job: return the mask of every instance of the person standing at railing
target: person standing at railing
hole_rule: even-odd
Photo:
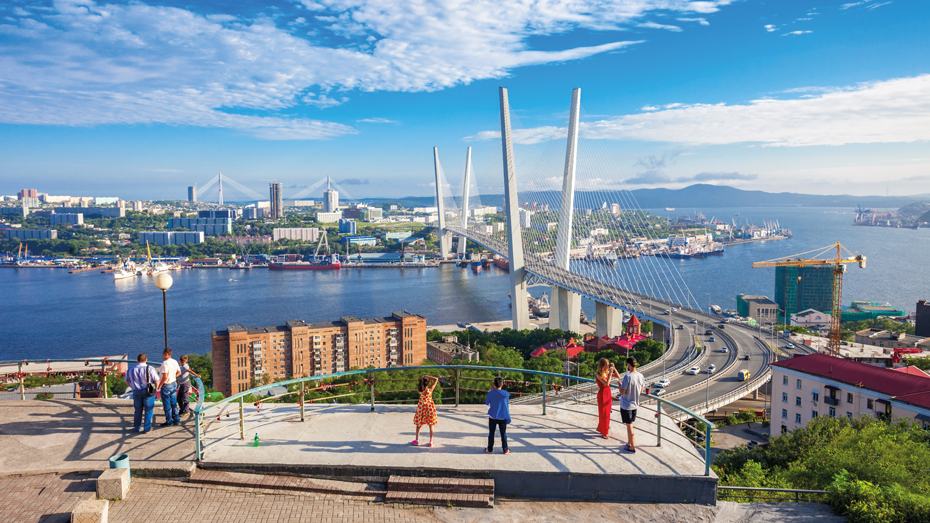
[[[628,442],[624,449],[632,454],[636,452],[635,448],[634,431],[633,425],[635,421],[641,394],[645,385],[645,380],[642,374],[637,371],[637,360],[633,357],[627,357],[626,362],[627,373],[623,376],[619,390],[618,399],[620,400],[621,414],[622,421],[627,427]]]
[[[610,383],[614,377],[619,378],[620,377],[613,364],[605,358],[600,358],[596,375],[596,381],[599,389],[597,395],[598,415],[599,421],[597,429],[604,439],[609,439],[609,428],[612,409],[612,398],[610,388]]]
[[[177,378],[181,375],[180,367],[177,361],[171,357],[172,351],[169,347],[163,351],[163,362],[160,368],[161,378],[158,385],[160,391],[166,422],[160,425],[166,427],[180,424],[180,420],[177,401],[177,393],[178,387]]]
[[[507,455],[510,451],[508,445],[506,433],[506,427],[511,421],[509,410],[509,405],[510,393],[506,391],[502,390],[503,383],[503,379],[499,376],[493,379],[493,388],[488,393],[486,397],[485,404],[490,406],[488,413],[489,419],[489,428],[488,445],[485,450],[489,455],[493,452],[495,433],[498,428],[501,436],[503,453]]]
[[[418,384],[419,400],[414,419],[416,430],[415,440],[410,443],[413,445],[419,445],[419,436],[422,425],[429,425],[430,440],[427,446],[434,447],[434,427],[438,422],[438,417],[434,402],[432,395],[435,387],[439,380],[435,377],[425,375],[420,378]]]
[[[128,370],[126,374],[126,381],[132,392],[134,408],[134,420],[133,429],[145,434],[151,430],[155,400],[154,389],[159,379],[155,369],[147,364],[147,356],[143,353],[137,356],[137,365]],[[152,385],[153,392],[149,395],[148,384]]]
[[[190,369],[187,355],[180,356],[180,374],[177,379],[178,385],[177,399],[179,412],[179,415],[194,414],[189,408],[189,398],[191,391],[191,387],[190,376],[192,375],[198,378],[202,378],[198,374]]]

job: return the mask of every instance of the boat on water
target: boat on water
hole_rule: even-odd
[[[490,261],[487,257],[486,255],[482,255],[481,260],[480,259],[481,264],[484,269],[489,269],[490,267]]]
[[[509,271],[510,265],[509,267],[509,262],[510,261],[505,258],[499,257],[494,260],[495,267],[496,266],[499,268],[504,270]]]
[[[672,252],[667,252],[666,257],[673,259],[691,259],[693,255],[689,252],[679,251]]]
[[[482,263],[481,261],[472,261],[470,265],[472,270],[476,273],[480,273],[483,268]]]
[[[718,247],[708,251],[709,256],[710,255],[722,255],[724,254],[724,250],[722,247]]]
[[[550,305],[547,294],[543,294],[539,299],[534,299],[532,296],[528,296],[528,302],[530,310],[535,316],[544,318],[549,317],[550,311]]]
[[[119,263],[113,271],[114,280],[119,280],[129,278],[133,278],[142,273],[132,261],[128,261],[123,263]]]
[[[155,276],[162,273],[170,270],[170,265],[166,263],[162,262],[156,262],[154,263],[150,263],[147,267],[145,273],[150,276]]]
[[[674,211],[677,209],[673,207],[666,207],[665,210],[668,211]]]
[[[330,257],[326,257],[321,260],[317,261],[274,262],[268,264],[268,270],[313,270],[317,271],[328,270],[337,270],[341,269],[341,262]]]
[[[719,315],[723,312],[720,306],[716,305],[712,305],[710,308],[713,313]]]

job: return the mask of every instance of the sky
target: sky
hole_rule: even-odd
[[[581,88],[582,113],[578,188],[679,188],[695,183],[723,184],[745,189],[819,194],[908,195],[930,191],[930,1],[662,0],[346,0],[97,2],[90,0],[2,1],[0,10],[0,195],[31,187],[53,195],[118,196],[124,199],[185,199],[187,185],[204,185],[218,173],[264,195],[271,180],[283,182],[285,199],[329,175],[356,198],[428,196],[435,191],[432,147],[438,147],[443,170],[453,187],[460,182],[467,146],[471,148],[480,193],[502,193],[498,87],[507,86],[514,120],[518,179],[523,189],[559,186],[572,88]],[[227,185],[226,199],[253,199]]]

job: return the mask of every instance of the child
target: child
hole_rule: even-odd
[[[503,380],[501,377],[496,377],[493,382],[493,388],[488,393],[486,397],[485,403],[490,406],[488,413],[489,419],[489,428],[488,445],[484,451],[489,454],[493,453],[496,429],[499,428],[502,442],[503,454],[507,454],[510,452],[508,445],[506,434],[506,425],[511,422],[509,410],[509,400],[510,396],[509,392],[502,390]]]
[[[421,426],[425,424],[429,426],[430,440],[427,446],[433,448],[434,425],[438,423],[438,417],[432,395],[434,389],[439,380],[435,377],[423,375],[418,382],[419,400],[416,413],[414,419],[414,423],[416,427],[416,439],[411,442],[412,445],[419,445],[419,437]]]
[[[193,410],[189,410],[189,398],[191,391],[190,375],[200,378],[202,377],[190,369],[187,355],[180,356],[180,367],[181,373],[177,380],[179,386],[178,391],[178,403],[180,415],[189,414],[193,416]]]

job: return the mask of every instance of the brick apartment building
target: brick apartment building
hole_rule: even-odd
[[[347,315],[335,321],[308,324],[300,320],[290,321],[281,326],[247,328],[240,325],[231,325],[225,330],[212,332],[212,347],[214,388],[228,396],[250,389],[253,378],[261,383],[267,374],[271,381],[342,372],[354,368],[420,365],[427,357],[426,338],[426,318],[406,312],[394,312],[391,316],[371,319],[362,319]]]

